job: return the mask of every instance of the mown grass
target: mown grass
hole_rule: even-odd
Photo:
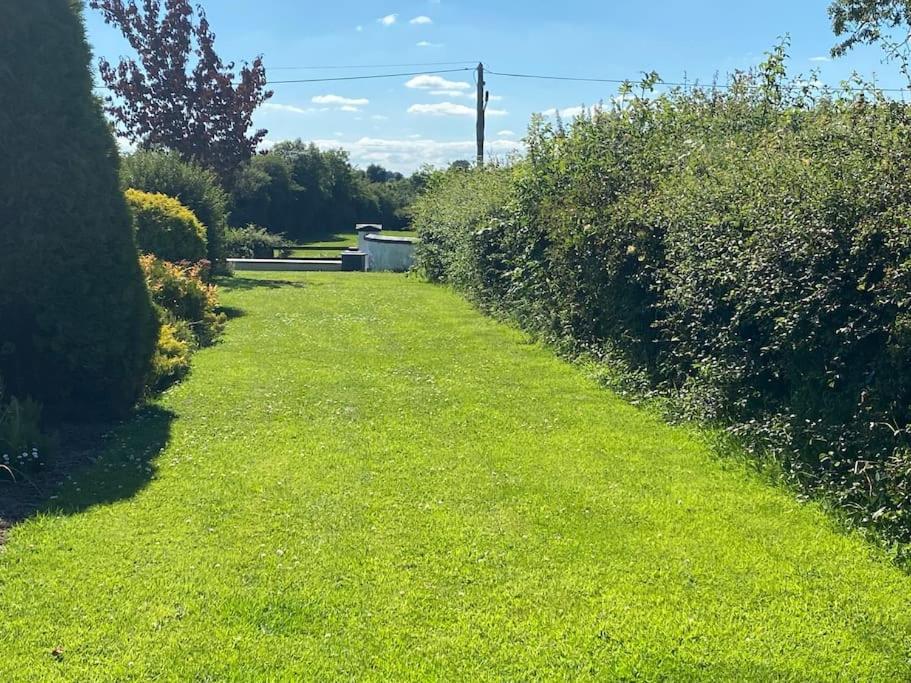
[[[168,443],[151,461],[137,455],[147,423],[139,418],[117,429],[96,467],[67,485],[56,502],[65,512],[44,514],[14,529],[0,558],[0,680],[252,680],[363,679],[837,680],[896,681],[911,677],[911,580],[858,538],[840,533],[816,506],[799,504],[739,464],[714,458],[695,432],[666,426],[653,416],[623,402],[518,333],[485,318],[452,293],[401,276],[349,274],[268,275],[227,282],[222,300],[236,313],[222,344],[197,354],[193,375],[153,407],[168,418]]]

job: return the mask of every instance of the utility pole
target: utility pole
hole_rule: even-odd
[[[484,152],[486,123],[485,119],[487,102],[489,98],[489,93],[485,91],[486,84],[484,78],[484,67],[483,63],[479,63],[477,69],[477,126],[476,130],[477,134],[477,163],[480,168],[484,163]]]

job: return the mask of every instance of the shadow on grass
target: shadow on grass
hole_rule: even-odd
[[[219,306],[216,312],[220,313],[225,315],[229,321],[246,316],[248,314],[244,310],[239,308],[227,306]]]
[[[313,283],[303,282],[296,280],[284,280],[272,278],[268,279],[248,278],[235,276],[233,277],[219,279],[217,284],[221,288],[227,291],[243,291],[266,288],[271,289],[277,289],[286,287],[295,288],[308,288],[314,286]]]
[[[130,498],[142,490],[154,476],[155,468],[152,461],[168,443],[175,414],[156,406],[148,406],[138,410],[129,418],[120,423],[65,425],[58,427],[60,446],[47,470],[26,479],[20,475],[15,483],[6,478],[0,481],[0,543],[3,529],[25,520],[40,512],[63,514],[77,514],[91,507]]]

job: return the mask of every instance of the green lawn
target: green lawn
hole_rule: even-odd
[[[66,511],[34,518],[13,530],[0,558],[0,681],[412,679],[449,680],[500,679],[894,681],[911,678],[911,579],[854,536],[841,534],[820,510],[764,483],[736,462],[716,460],[690,430],[671,427],[612,396],[552,354],[482,316],[452,293],[402,276],[351,274],[268,274],[234,279],[222,297],[235,314],[222,343],[196,355],[193,375],[142,415],[115,431],[98,464],[71,482],[55,502]]]

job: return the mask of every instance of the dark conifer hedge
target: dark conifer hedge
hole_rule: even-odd
[[[77,4],[68,0],[30,0],[0,3],[0,207],[0,371],[11,394],[38,398],[55,414],[117,415],[132,406],[141,394],[157,335],[157,323],[140,269],[128,210],[118,182],[118,156],[115,142],[92,90],[89,52]]]

